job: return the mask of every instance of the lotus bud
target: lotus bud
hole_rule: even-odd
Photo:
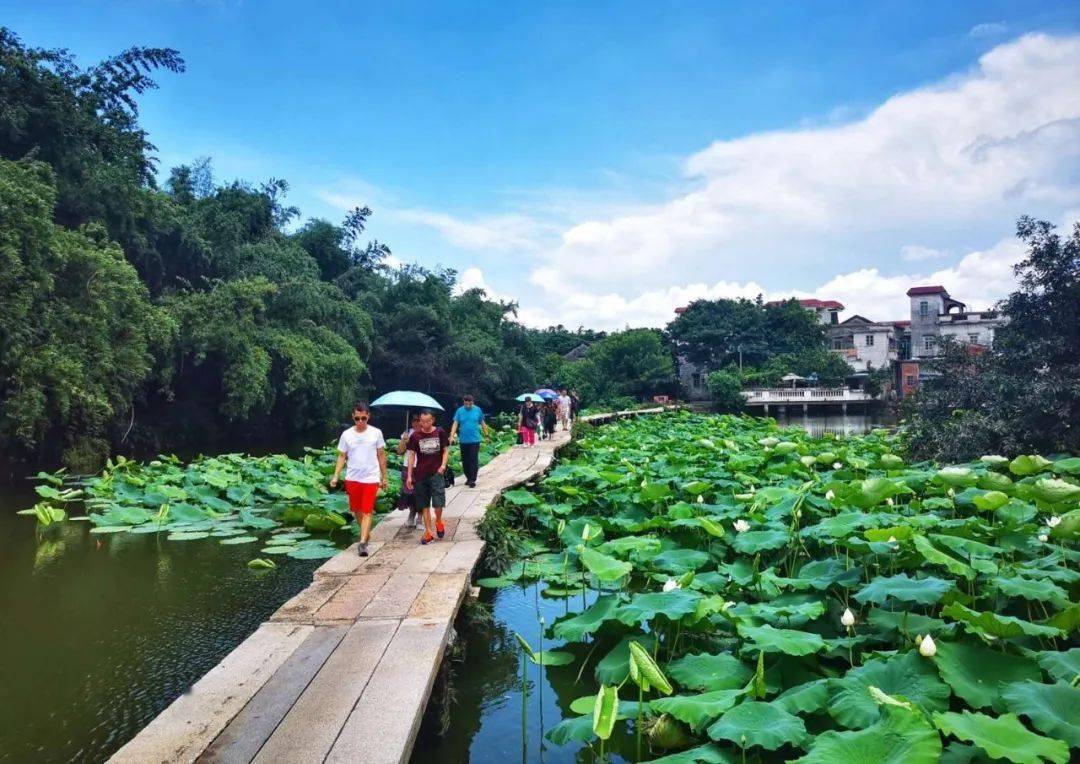
[[[894,506],[894,501],[891,497],[886,499],[886,504],[889,506]]]
[[[926,635],[920,643],[919,646],[919,653],[924,657],[933,657],[936,653],[937,649],[935,643],[930,635]]]
[[[802,517],[802,510],[797,508],[794,512],[794,516],[797,520],[798,519]]]
[[[855,622],[855,618],[853,613],[849,609],[845,609],[845,610],[841,617],[841,621],[842,625],[849,628],[853,626]]]
[[[733,524],[734,529],[738,532],[747,532],[750,528],[750,524],[746,520],[742,519],[736,519]]]
[[[833,463],[832,467],[834,470],[838,470],[842,468],[843,464],[838,461]]]
[[[1046,525],[1052,528],[1057,527],[1061,522],[1061,517],[1054,515],[1056,516],[1052,516],[1046,520]]]
[[[914,643],[917,647],[922,640],[922,635],[918,633],[914,639]]]
[[[647,485],[647,481],[644,479],[643,479],[640,484],[641,489],[642,488],[645,488]]]
[[[663,587],[663,592],[669,592],[680,588],[678,582],[673,578],[669,578],[666,582]]]
[[[590,525],[586,522],[582,530],[581,536],[583,541],[587,542],[591,536],[591,529]]]
[[[700,503],[704,503],[704,496],[700,494],[697,498],[697,503],[702,504]]]
[[[1046,534],[1041,534],[1037,537],[1039,541],[1044,543],[1048,541],[1048,535]]]
[[[835,492],[831,489],[826,492],[825,497],[828,501],[832,501],[835,497]]]
[[[955,489],[950,487],[947,492],[950,497],[955,497]]]
[[[894,536],[890,536],[887,540],[887,543],[893,544],[898,543],[896,538]]]

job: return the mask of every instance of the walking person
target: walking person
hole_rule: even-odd
[[[578,418],[581,406],[581,399],[576,389],[572,389],[569,394],[571,401],[571,422]]]
[[[558,420],[564,430],[570,430],[571,400],[565,389],[560,389],[558,398],[556,398],[558,414]]]
[[[411,529],[417,528],[419,512],[416,505],[414,490],[406,486],[407,470],[406,460],[403,458],[400,469],[401,488],[396,509],[404,510],[406,509],[410,512],[404,526]],[[396,449],[399,456],[405,456],[409,438],[414,431],[419,428],[419,413],[412,413],[409,428],[403,432],[397,443]]]
[[[522,443],[526,448],[535,446],[536,438],[536,433],[539,423],[539,410],[532,399],[527,399],[520,411],[518,424],[519,432],[522,436]]]
[[[449,437],[443,429],[435,426],[435,417],[432,411],[425,410],[420,413],[419,427],[410,435],[407,447],[407,464],[406,487],[414,490],[417,509],[422,512],[425,531],[420,544],[432,543],[436,534],[441,540],[445,534],[445,527],[442,518],[445,502],[445,474],[449,453]],[[435,515],[434,529],[432,522],[432,507]]]
[[[555,431],[557,418],[555,403],[552,401],[548,401],[543,405],[542,412],[542,428],[544,440],[552,437]]]
[[[355,424],[341,434],[337,447],[338,456],[334,472],[330,482],[332,489],[337,487],[342,469],[347,465],[345,484],[350,509],[360,523],[360,538],[358,552],[361,557],[368,557],[368,545],[376,497],[380,488],[385,490],[388,484],[385,442],[382,431],[368,424],[371,414],[367,402],[358,402],[354,405],[352,417]]]
[[[479,465],[479,450],[483,437],[488,437],[488,428],[482,410],[475,405],[474,398],[470,393],[462,398],[462,404],[455,412],[449,438],[451,446],[459,438],[462,463],[467,487],[475,487]]]

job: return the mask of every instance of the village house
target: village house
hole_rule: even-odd
[[[910,302],[910,319],[875,321],[856,314],[840,322],[839,313],[845,306],[836,300],[799,299],[799,305],[815,314],[826,329],[826,348],[843,356],[853,369],[849,382],[855,386],[873,370],[891,369],[902,395],[912,394],[929,374],[921,363],[937,357],[942,339],[947,338],[969,346],[974,353],[992,348],[996,332],[1008,321],[995,310],[972,311],[962,302],[951,297],[942,285],[913,286],[907,292]],[[678,374],[689,400],[706,400],[710,397],[707,383],[708,369],[679,357]],[[677,308],[675,312],[680,315],[686,308]],[[766,305],[777,305],[782,301],[771,301]]]

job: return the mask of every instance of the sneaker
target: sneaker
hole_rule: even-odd
[[[438,538],[442,539],[445,535],[445,526],[443,522],[439,521],[436,524],[436,531]]]
[[[476,487],[476,483],[474,482],[468,482],[467,481],[466,486],[470,488],[474,488]]]
[[[420,541],[421,545],[426,545],[434,541],[434,537],[429,533],[425,533],[422,537]]]
[[[358,555],[361,557],[365,557],[369,556],[368,545],[367,543],[361,543],[358,547]]]

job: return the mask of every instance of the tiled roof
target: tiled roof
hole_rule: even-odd
[[[934,294],[943,293],[947,294],[947,290],[942,286],[938,285],[930,285],[926,286],[918,286],[910,288],[907,292],[907,296],[929,295]]]
[[[844,305],[838,301],[832,300],[819,300],[815,298],[805,298],[797,301],[800,306],[810,309],[843,309]],[[773,306],[783,304],[787,300],[774,300],[765,303],[766,305]]]

